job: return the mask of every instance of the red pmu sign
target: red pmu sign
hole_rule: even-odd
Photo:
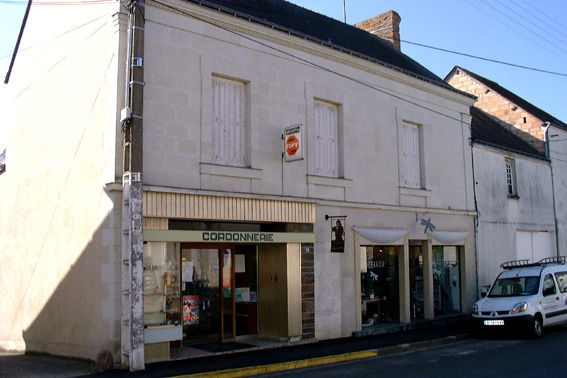
[[[299,141],[295,135],[291,135],[287,137],[286,144],[286,153],[291,156],[295,155],[299,148]]]
[[[303,159],[302,137],[303,131],[303,125],[299,124],[285,128],[284,138],[284,142],[285,160],[287,162],[299,160]]]

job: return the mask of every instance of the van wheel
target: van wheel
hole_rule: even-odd
[[[532,321],[530,332],[531,336],[536,339],[541,337],[543,332],[543,325],[541,317],[538,313],[537,315],[535,315]]]

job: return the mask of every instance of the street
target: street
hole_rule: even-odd
[[[450,345],[396,355],[371,358],[351,362],[306,369],[266,375],[262,377],[336,377],[378,377],[382,378],[409,377],[437,378],[442,377],[521,377],[564,376],[567,369],[567,359],[565,355],[565,342],[567,335],[567,326],[546,329],[541,339],[535,340],[503,335],[481,339],[472,339]]]

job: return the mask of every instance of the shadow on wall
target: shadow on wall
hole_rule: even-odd
[[[64,245],[60,238],[66,235],[52,235],[48,236],[42,253],[32,276],[18,315],[28,317],[35,315],[34,303],[44,303],[41,292],[50,292],[49,282],[56,282],[58,274],[64,274],[41,310],[27,329],[23,330],[23,337],[27,352],[37,352],[55,355],[95,360],[99,352],[105,349],[111,352],[115,361],[120,361],[120,323],[121,313],[120,280],[121,276],[120,233],[118,229],[115,233],[109,226],[112,222],[107,217],[94,232],[90,241],[82,251],[76,261],[70,261],[76,250],[74,245],[68,244],[65,250],[47,245]],[[108,239],[114,243],[103,243],[104,235],[116,235]]]

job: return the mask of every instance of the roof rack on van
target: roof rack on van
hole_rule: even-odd
[[[562,265],[567,263],[567,256],[557,256],[545,258],[539,261],[534,263],[530,263],[528,259],[508,261],[500,265],[501,268],[506,269],[512,269],[522,267],[531,267],[552,265],[553,264]]]

